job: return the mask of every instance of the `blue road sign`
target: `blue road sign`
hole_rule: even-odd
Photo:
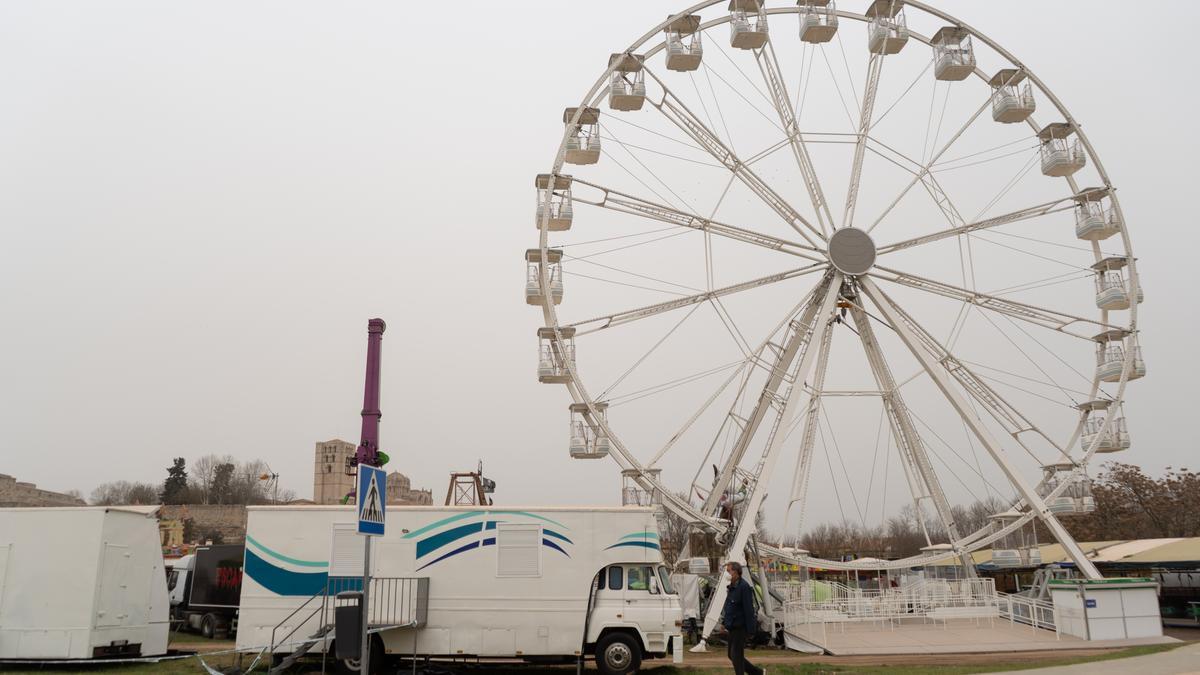
[[[383,536],[385,528],[386,502],[386,474],[383,469],[359,464],[356,498],[358,517],[358,523],[357,532],[362,535],[373,536]]]
[[[1085,599],[1085,608],[1097,608],[1097,599]]]

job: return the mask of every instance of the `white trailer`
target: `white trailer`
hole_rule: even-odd
[[[0,659],[85,659],[124,656],[149,656],[166,654],[169,625],[166,579],[157,523],[157,507],[0,508]]]
[[[379,631],[373,639],[371,670],[386,655],[465,659],[512,658],[533,662],[569,662],[594,655],[602,673],[634,673],[643,659],[683,653],[680,641],[681,610],[662,559],[654,509],[636,507],[391,507],[387,509],[386,535],[373,540],[371,557],[370,626]],[[337,592],[360,589],[364,565],[362,536],[357,535],[354,507],[328,506],[249,507],[237,646],[248,649],[270,644],[275,656],[337,650],[332,610]],[[343,669],[358,670],[357,661],[339,663]]]

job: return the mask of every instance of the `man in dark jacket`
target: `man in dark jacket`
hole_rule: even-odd
[[[742,578],[742,566],[736,562],[728,562],[725,568],[730,577],[730,583],[728,587],[722,614],[722,625],[727,634],[727,653],[736,675],[764,675],[765,670],[757,667],[746,660],[744,653],[747,638],[757,630],[757,615],[754,607],[753,588]]]

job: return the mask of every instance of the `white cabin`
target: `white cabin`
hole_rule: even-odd
[[[1069,516],[1086,514],[1095,511],[1096,505],[1092,492],[1091,479],[1081,470],[1076,473],[1077,465],[1070,463],[1058,463],[1043,466],[1043,479],[1037,490],[1038,495],[1044,499],[1049,510],[1057,516]],[[1048,495],[1065,482],[1068,486],[1055,498],[1048,498]]]
[[[1119,382],[1125,369],[1127,349],[1132,352],[1132,360],[1128,374],[1128,381],[1146,376],[1146,368],[1141,349],[1137,342],[1136,336],[1125,330],[1115,329],[1095,335],[1092,339],[1097,342],[1096,358],[1097,364],[1096,376],[1103,382]],[[1128,337],[1129,344],[1124,343]]]
[[[1122,271],[1129,263],[1128,258],[1123,256],[1111,256],[1103,259],[1091,266],[1095,273],[1096,303],[1099,308],[1110,311],[1129,309],[1135,296],[1137,304],[1144,301],[1144,294],[1139,286],[1134,293],[1130,287],[1130,280],[1126,279]]]
[[[870,20],[868,27],[868,47],[870,52],[876,54],[895,54],[900,52],[910,39],[903,7],[903,0],[874,0],[864,13]]]
[[[570,418],[569,453],[573,459],[600,459],[608,456],[611,446],[610,441],[600,425],[601,422],[607,423],[607,412],[608,404],[604,402],[595,402],[591,408],[586,404],[574,403],[569,406]]]
[[[661,469],[657,468],[645,468],[641,469],[628,469],[622,470],[622,506],[662,506],[662,495],[657,489],[649,490],[638,483],[637,479],[643,476],[656,482],[660,481]]]
[[[159,656],[167,653],[170,607],[157,518],[158,507],[123,506],[95,507],[0,508],[0,662],[7,659],[53,660]]]
[[[612,109],[620,111],[632,111],[641,109],[645,101],[646,95],[645,72],[643,67],[644,57],[625,53],[611,55],[609,65],[613,70],[610,80],[609,95],[609,105]]]
[[[565,327],[558,329],[559,338],[554,328],[544,327],[538,329],[537,334],[539,342],[538,355],[538,380],[543,383],[565,383],[571,381],[571,370],[575,363],[575,349],[574,338],[576,330],[571,327]]]
[[[700,31],[701,17],[697,15],[686,15],[670,21],[664,30],[666,47],[666,67],[670,70],[680,72],[696,71],[701,64],[703,53],[703,46]]]
[[[1066,177],[1075,173],[1086,165],[1086,154],[1077,138],[1070,138],[1076,132],[1072,123],[1056,122],[1046,126],[1037,134],[1040,142],[1041,168],[1043,175],[1054,177]]]
[[[762,48],[768,40],[768,23],[762,0],[730,0],[728,8],[730,12],[730,45],[736,49],[751,50]]]
[[[838,26],[838,19],[835,2],[831,0],[798,0],[799,12],[799,37],[804,42],[817,44],[831,41],[837,32]]]
[[[992,548],[992,564],[1000,568],[1035,567],[1042,565],[1041,555],[1037,540],[1035,527],[1030,523],[1019,527],[995,541]],[[1022,514],[1012,509],[989,517],[995,530],[1001,530],[1011,525],[1021,518]]]
[[[943,27],[930,39],[934,54],[934,75],[937,80],[946,81],[962,81],[974,72],[976,64],[970,32],[960,27]]]
[[[1086,402],[1077,406],[1086,416],[1083,423],[1080,444],[1082,450],[1087,451],[1094,445],[1097,453],[1112,453],[1128,449],[1131,445],[1122,404],[1113,409],[1112,400],[1102,399]]]
[[[1111,203],[1110,188],[1088,188],[1075,195],[1076,237],[1086,241],[1099,241],[1104,240],[1118,233],[1123,225],[1116,209]]]
[[[565,110],[563,116],[563,120],[568,132],[564,161],[571,164],[582,165],[588,165],[598,163],[602,146],[599,128],[599,110],[591,107],[578,108],[572,107]]]
[[[372,656],[410,655],[467,660],[495,658],[568,663],[597,654],[610,673],[636,670],[642,659],[661,658],[672,649],[681,654],[679,603],[663,564],[654,509],[606,507],[388,506],[385,535],[373,538],[370,560],[364,560],[363,537],[357,534],[354,506],[250,506],[247,510],[247,541],[236,648],[258,650],[269,644],[277,657],[303,648],[312,654],[337,653],[337,628],[332,612],[338,591],[361,591],[364,566],[369,565],[372,577],[369,595],[370,628],[378,631],[372,641]],[[631,657],[630,669],[612,668]]]
[[[563,294],[562,265],[562,249],[547,249],[543,260],[541,249],[533,248],[526,251],[525,256],[527,271],[526,275],[525,296],[526,303],[530,305],[544,305],[545,296],[542,290],[541,281],[542,267],[546,268],[550,293],[554,305],[561,304]]]
[[[1024,122],[1037,110],[1031,83],[1024,81],[1026,76],[1023,70],[1009,68],[1000,70],[988,81],[993,90],[992,103],[992,115],[994,120],[1006,124]]]
[[[537,203],[535,217],[535,226],[540,230],[545,219],[548,231],[565,231],[570,229],[573,221],[573,209],[571,193],[572,176],[562,175],[539,174],[535,180],[535,187],[537,191]]]

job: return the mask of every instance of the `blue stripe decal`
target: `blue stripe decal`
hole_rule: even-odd
[[[501,514],[509,514],[520,515],[544,521],[568,530],[571,528],[559,522],[537,514],[523,511],[494,511],[490,513]]]
[[[646,531],[648,532],[643,532],[633,533],[620,537],[620,540],[637,539],[652,539],[657,540],[659,539],[659,535],[655,533]]]
[[[416,549],[416,557],[420,558],[431,553],[444,546],[463,538],[482,531],[485,523],[478,523],[471,523],[452,528],[418,541]]]
[[[552,548],[569,557],[569,554],[555,543],[548,539],[543,539],[542,541],[543,545]]]
[[[480,542],[471,542],[465,545],[447,553],[417,568],[418,571],[445,559],[466,551],[480,547]]]
[[[661,548],[657,543],[644,541],[622,541],[607,547],[605,550],[621,547],[640,547],[658,550]]]
[[[571,540],[565,536],[557,532],[547,529],[543,528],[543,534],[552,537],[559,539],[569,544],[574,544]]]
[[[251,550],[246,550],[244,566],[244,573],[268,590],[278,595],[291,596],[312,596],[325,588],[327,580],[327,572],[295,572],[277,567],[264,560]]]
[[[495,545],[497,539],[493,537],[483,539],[481,546],[486,546]]]

